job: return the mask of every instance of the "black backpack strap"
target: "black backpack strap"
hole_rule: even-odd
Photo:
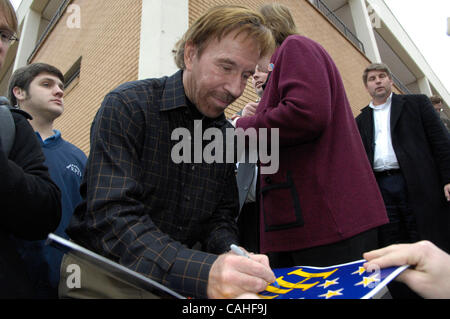
[[[14,143],[15,137],[15,123],[9,107],[10,106],[4,105],[2,102],[0,105],[0,135],[1,145],[3,146],[3,150],[8,157]]]

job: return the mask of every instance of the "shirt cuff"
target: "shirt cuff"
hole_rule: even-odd
[[[207,288],[210,269],[218,256],[216,255],[190,249],[184,249],[179,252],[170,272],[170,286],[175,290],[186,297],[203,298],[207,299]]]
[[[234,115],[231,119],[231,123],[235,128],[238,120],[239,119],[242,117],[238,115]]]

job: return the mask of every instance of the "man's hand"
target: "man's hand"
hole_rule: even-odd
[[[380,268],[384,268],[393,266],[410,265],[410,267],[401,273],[396,279],[397,280],[404,283],[423,297],[428,298],[450,298],[450,256],[430,242],[426,241],[422,241],[414,244],[406,244],[392,245],[388,247],[366,253],[362,256],[369,262],[363,266],[368,269],[377,264]]]
[[[212,266],[210,271],[207,292],[208,298],[222,299],[225,298],[235,298],[246,293],[257,293],[263,291],[269,283],[273,283],[276,279],[274,274],[270,267],[268,258],[264,255],[251,255],[250,259],[245,257],[239,256],[231,252],[219,256]]]
[[[256,112],[257,108],[259,104],[258,102],[250,102],[246,104],[242,111],[242,117],[245,117],[254,116]]]

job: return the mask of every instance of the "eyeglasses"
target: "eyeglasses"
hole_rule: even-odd
[[[0,30],[0,35],[1,41],[5,44],[9,44],[13,41],[19,41],[19,39],[11,32],[7,30]]]

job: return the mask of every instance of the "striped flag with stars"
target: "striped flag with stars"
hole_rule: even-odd
[[[301,266],[287,268],[273,269],[277,279],[275,283],[268,285],[264,291],[259,294],[260,297],[267,299],[369,299],[376,295],[392,280],[402,272],[408,266],[386,268],[384,269],[364,269],[363,264],[367,261],[362,260],[349,263],[324,268]]]

